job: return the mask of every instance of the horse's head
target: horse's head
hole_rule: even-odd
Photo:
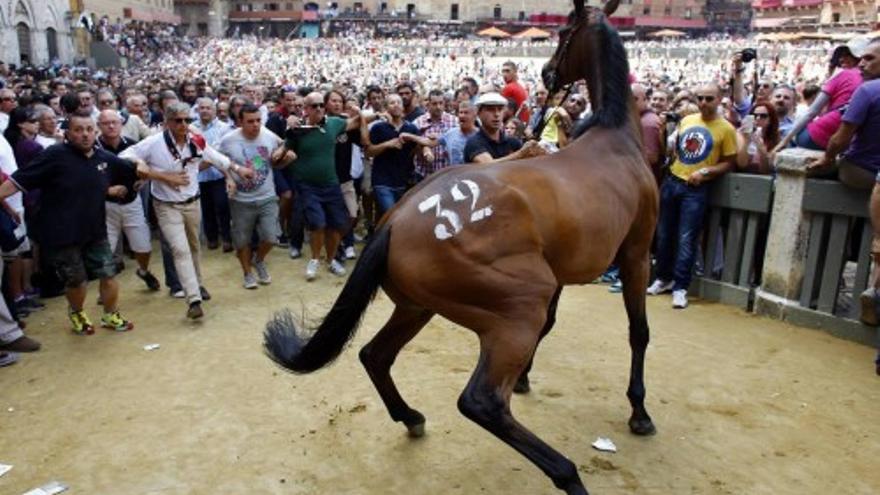
[[[594,58],[598,56],[596,44],[589,41],[594,30],[589,28],[601,24],[606,16],[610,16],[618,7],[620,0],[610,0],[602,9],[586,6],[584,0],[574,0],[574,11],[570,14],[568,24],[559,31],[559,44],[555,53],[542,69],[542,78],[545,86],[552,95],[565,85],[584,78],[583,72],[586,67],[590,67]]]

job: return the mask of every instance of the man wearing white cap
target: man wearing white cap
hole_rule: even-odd
[[[530,141],[525,145],[518,139],[506,136],[503,131],[504,123],[503,118],[505,109],[508,104],[507,99],[497,92],[491,92],[480,95],[476,103],[481,127],[478,133],[469,138],[465,147],[464,155],[466,163],[486,163],[521,159],[535,153],[538,148],[537,143]]]

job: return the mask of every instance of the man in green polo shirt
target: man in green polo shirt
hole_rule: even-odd
[[[335,151],[337,137],[347,131],[361,127],[362,119],[360,115],[346,119],[325,115],[323,94],[314,91],[304,99],[305,121],[301,122],[293,116],[285,147],[294,151],[297,157],[291,166],[291,174],[297,194],[296,200],[301,202],[310,234],[310,245],[312,256],[307,265],[306,280],[315,280],[320,264],[320,253],[324,250],[330,273],[343,277],[346,272],[341,263],[334,259],[342,233],[351,225],[335,169]]]

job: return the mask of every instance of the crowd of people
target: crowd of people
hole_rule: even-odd
[[[118,290],[119,252],[128,250],[136,260],[135,275],[156,292],[163,284],[150,268],[154,239],[159,241],[164,282],[170,296],[186,300],[186,317],[201,318],[210,294],[202,283],[200,260],[204,249],[235,253],[245,291],[272,284],[266,255],[284,245],[292,259],[308,255],[304,279],[346,275],[345,261],[357,258],[356,240],[369,236],[377,220],[415,184],[446,167],[511,160],[555,152],[574,140],[591,115],[590,94],[581,83],[567,93],[550,94],[540,81],[541,58],[500,58],[491,55],[498,43],[442,35],[389,41],[354,26],[340,28],[332,39],[287,41],[250,38],[189,40],[158,36],[148,26],[98,24],[101,35],[132,56],[156,54],[135,68],[97,73],[60,67],[46,74],[0,65],[0,150],[4,278],[0,323],[0,363],[14,363],[17,352],[37,351],[40,344],[23,333],[27,315],[42,308],[41,298],[65,293],[73,332],[88,336],[95,328],[83,306],[87,281],[100,279],[101,326],[120,332],[134,327],[120,309]],[[631,87],[641,119],[645,158],[655,175],[662,195],[656,243],[656,279],[647,290],[650,295],[672,292],[672,307],[685,309],[707,202],[708,184],[731,170],[773,175],[775,154],[789,145],[825,151],[825,157],[811,165],[811,173],[837,176],[852,188],[872,188],[880,165],[877,136],[880,124],[880,43],[860,38],[833,47],[816,44],[767,48],[741,39],[723,38],[697,41],[630,41]],[[878,325],[880,298],[874,282],[862,296],[865,323]],[[602,278],[621,289],[613,265]],[[872,251],[880,263],[879,242]]]

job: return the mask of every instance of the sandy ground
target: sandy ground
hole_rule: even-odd
[[[404,396],[428,417],[426,438],[409,440],[403,427],[390,420],[352,348],[333,367],[310,376],[293,376],[279,371],[262,355],[260,333],[269,314],[285,305],[320,316],[337,294],[342,282],[325,273],[311,285],[302,280],[303,261],[291,261],[276,249],[269,264],[276,282],[253,292],[242,289],[235,259],[212,252],[205,260],[208,287],[214,293],[203,322],[192,324],[184,319],[185,304],[162,293],[148,294],[129,268],[122,276],[124,313],[136,322],[136,330],[125,335],[103,331],[87,339],[68,333],[63,301],[52,299],[47,310],[28,318],[30,334],[43,342],[45,349],[0,372],[0,462],[16,466],[0,480],[0,494],[19,494],[51,480],[63,480],[77,494],[556,494],[552,485],[532,464],[457,413],[456,401],[475,363],[477,349],[474,334],[437,317],[404,351],[393,371]],[[592,494],[871,494],[878,485],[880,377],[873,375],[873,350],[816,332],[750,316],[732,308],[695,302],[685,311],[672,311],[668,296],[649,299],[649,319],[654,333],[647,364],[648,407],[660,431],[653,438],[635,438],[626,429],[629,407],[624,394],[630,361],[621,299],[602,286],[570,287],[563,293],[557,326],[538,352],[531,395],[514,399],[513,408],[519,419],[575,462]],[[369,311],[354,346],[363,345],[391,312],[389,300],[381,294]],[[600,453],[589,446],[597,436],[610,437],[620,449],[617,454]],[[91,295],[89,305],[94,319],[100,314]],[[142,350],[149,343],[161,343],[159,351]]]

